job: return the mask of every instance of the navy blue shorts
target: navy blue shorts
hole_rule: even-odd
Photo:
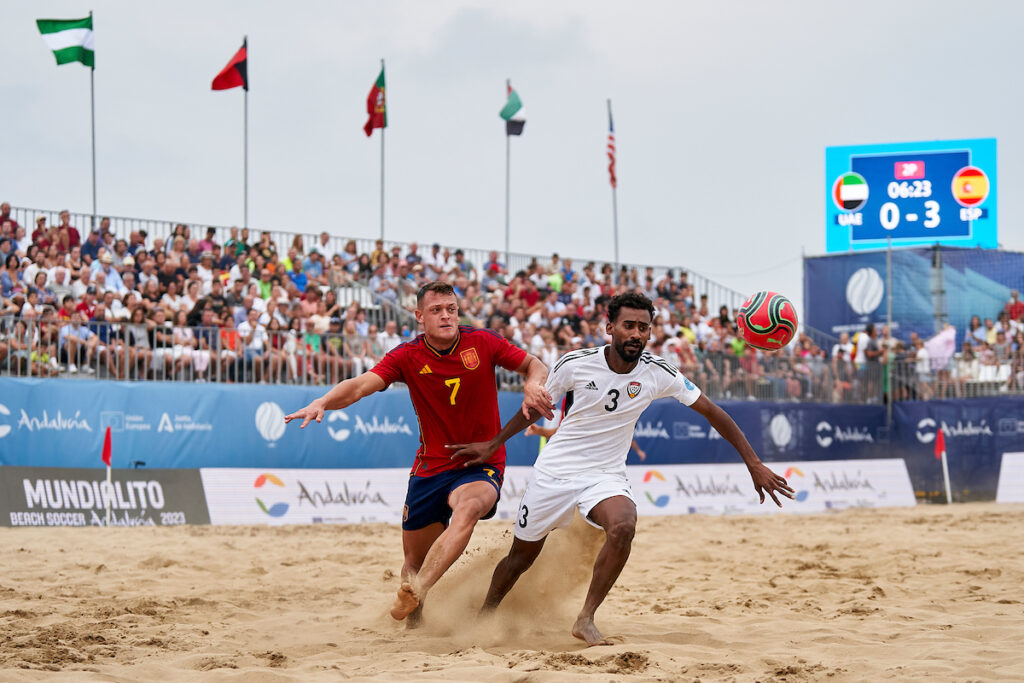
[[[411,476],[409,482],[403,515],[402,529],[407,530],[418,530],[440,521],[446,528],[451,518],[452,510],[448,504],[448,498],[451,492],[461,485],[475,481],[485,481],[494,486],[499,498],[502,481],[502,474],[497,468],[487,465],[447,471],[428,477]],[[497,500],[495,504],[482,519],[489,519],[496,514]]]

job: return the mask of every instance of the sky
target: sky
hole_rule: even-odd
[[[365,137],[366,97],[385,58],[387,79],[385,238],[503,250],[505,238],[505,134],[499,115],[509,77],[523,100],[527,123],[523,137],[511,139],[511,251],[613,260],[614,246],[606,151],[608,98],[614,109],[617,144],[619,251],[621,261],[686,268],[744,293],[770,288],[788,295],[802,309],[802,257],[825,251],[824,152],[826,146],[988,137],[998,138],[999,242],[1007,249],[1024,250],[1023,217],[1010,189],[1024,182],[1023,86],[1017,72],[1024,61],[1024,2],[864,0],[854,5],[816,0],[692,2],[481,2],[453,1],[296,2],[181,0],[175,2],[15,0],[2,6],[0,200],[31,208],[91,211],[89,73],[78,63],[57,68],[34,24],[36,18],[78,18],[94,11],[98,210],[102,214],[225,225],[242,224],[243,91],[212,92],[209,83],[249,36],[249,225],[256,229],[326,231],[339,236],[376,237],[380,230],[380,140]]]

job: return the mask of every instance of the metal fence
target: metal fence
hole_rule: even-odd
[[[0,318],[0,374],[27,377],[85,377],[135,381],[260,382],[326,386],[357,375],[373,366],[390,349],[376,336],[376,323],[369,323],[369,334],[357,335],[269,329],[264,340],[246,346],[236,329],[218,327],[156,326],[152,323],[90,322],[78,325],[58,320],[51,310],[41,316]],[[1020,349],[991,365],[958,354],[941,368],[901,357],[888,365],[877,363],[858,368],[847,360],[779,352],[754,354],[750,348],[741,358],[731,353],[707,353],[688,362],[669,356],[712,399],[813,401],[831,403],[882,403],[891,386],[894,401],[1024,394],[1024,350]],[[506,390],[521,390],[522,378],[516,373],[498,369],[498,386]]]
[[[177,221],[109,216],[110,230],[116,238],[127,239],[132,231],[145,231],[147,235],[147,246],[152,247],[155,237],[167,241],[179,224],[188,227],[191,237],[199,239],[205,236],[208,226],[215,229],[214,241],[223,245],[230,235],[230,227]],[[702,294],[708,294],[708,305],[714,310],[725,304],[732,312],[744,301],[745,295],[681,265],[665,266],[652,266],[655,278],[659,278],[671,269],[676,275],[686,271],[688,284],[692,285],[696,299]],[[261,234],[268,233],[282,255],[294,244],[300,245],[305,253],[319,242],[322,230],[280,230],[260,231],[250,228],[250,244],[255,244]],[[48,226],[59,225],[60,210],[14,207],[11,215],[32,235],[38,216],[46,217]],[[336,236],[329,236],[325,249],[331,253],[342,253],[346,244],[353,240],[358,254],[370,254],[376,249],[376,239]],[[526,269],[533,261],[546,263],[552,254],[509,253],[506,266],[510,274]],[[587,263],[593,262],[597,273],[606,265],[636,269],[642,278],[648,264],[613,264],[602,260],[563,255],[562,260],[571,259],[575,268],[580,270]],[[462,248],[466,258],[477,270],[480,276],[491,251],[496,251],[503,258],[501,251],[448,245],[454,253],[456,248]],[[70,224],[79,230],[83,242],[91,228],[94,216],[70,211]],[[399,246],[403,255],[409,252],[410,243],[384,239],[384,249],[390,252],[392,247]],[[419,253],[424,256],[429,253],[431,244],[420,242]]]

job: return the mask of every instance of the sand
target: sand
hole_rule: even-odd
[[[427,599],[424,628],[409,630],[387,617],[401,563],[399,531],[393,526],[221,527],[106,529],[0,529],[3,569],[0,579],[0,680],[184,681],[188,680],[291,681],[341,680],[536,681],[609,680],[734,681],[1024,680],[1024,505],[967,504],[798,516],[641,518],[630,562],[597,617],[598,626],[617,643],[589,649],[568,633],[582,600],[601,534],[581,524],[552,536],[540,559],[490,621],[474,618],[495,562],[510,542],[509,522],[482,522],[468,550]]]

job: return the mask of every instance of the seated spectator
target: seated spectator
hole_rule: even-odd
[[[287,275],[291,282],[300,290],[306,290],[309,279],[301,266],[303,266],[301,259],[297,257],[292,264],[292,269],[287,272]]]
[[[85,325],[86,319],[79,310],[72,312],[70,320],[60,328],[58,340],[59,362],[66,364],[69,372],[73,374],[77,373],[80,365],[84,373],[95,374],[92,364],[92,358],[99,344],[99,339],[94,332]]]
[[[79,231],[75,227],[70,225],[70,213],[66,210],[62,210],[59,215],[60,223],[56,230],[56,243],[61,253],[67,253],[72,247],[81,245],[81,240]]]
[[[388,353],[402,343],[402,338],[397,332],[397,322],[391,318],[385,324],[384,331],[379,333],[377,337],[377,342],[382,350],[383,354]]]
[[[254,378],[261,383],[265,383],[265,369],[264,362],[267,348],[268,336],[266,328],[259,323],[260,312],[254,308],[248,311],[245,321],[238,325],[237,329],[240,347],[242,351],[246,369],[251,369]],[[276,371],[276,366],[271,369],[272,373]]]
[[[98,258],[100,249],[105,248],[100,237],[100,231],[97,229],[90,231],[86,240],[81,246],[81,254],[86,263],[90,263]]]
[[[4,266],[4,270],[0,272],[0,296],[6,298],[10,298],[15,291],[24,291],[24,284],[22,281],[22,274],[21,259],[16,255],[12,253],[7,256]]]
[[[312,251],[306,259],[302,263],[302,270],[307,277],[307,280],[322,286],[328,285],[328,280],[325,274],[324,267],[324,261],[322,255],[316,251]],[[305,288],[298,285],[300,290]]]

